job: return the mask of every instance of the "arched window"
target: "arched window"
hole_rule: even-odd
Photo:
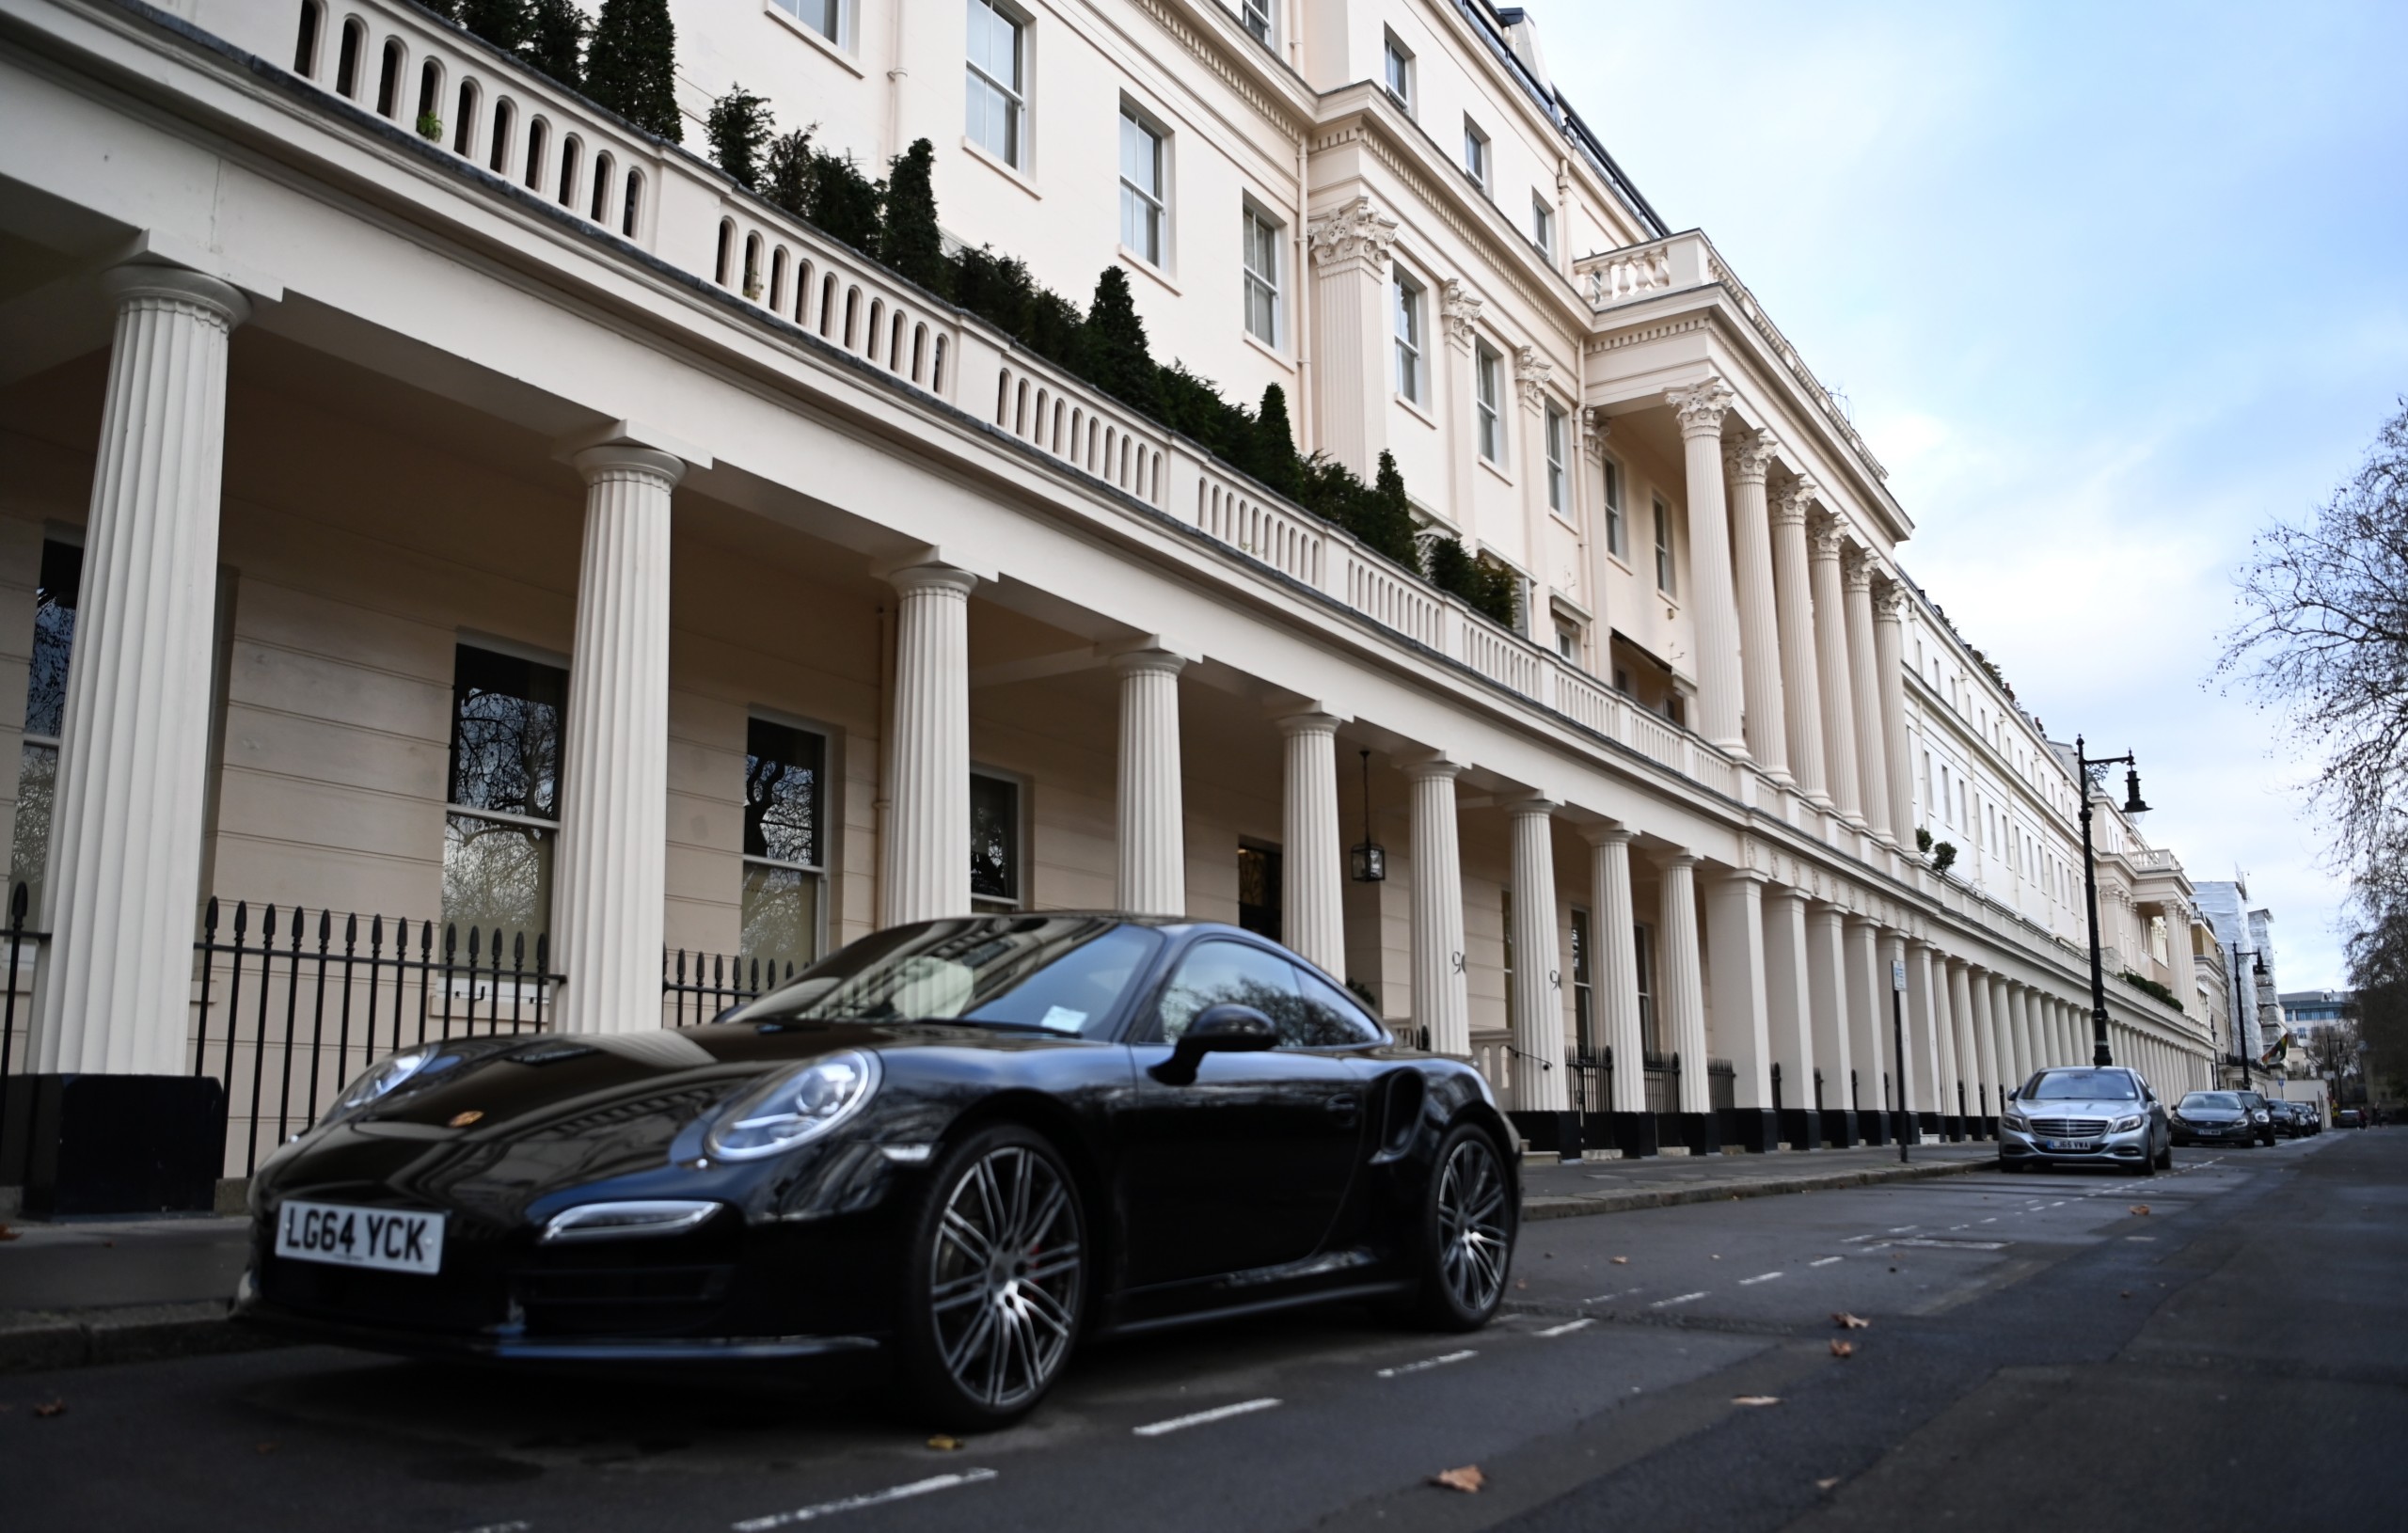
[[[785,248],[782,245],[774,250],[771,261],[768,306],[773,312],[783,308],[788,258]]]
[[[515,106],[507,98],[498,99],[493,122],[488,170],[498,175],[505,174],[515,115]]]
[[[563,137],[560,166],[559,186],[557,200],[564,206],[574,207],[581,147],[581,142],[575,134],[570,134]]]
[[[598,152],[594,158],[594,180],[589,217],[598,224],[604,222],[608,212],[610,187],[614,168],[613,157],[607,152]]]
[[[734,226],[732,220],[723,218],[719,228],[714,281],[724,288],[728,284],[734,246]]]
[[[440,97],[442,82],[442,70],[437,60],[431,57],[422,62],[418,109],[421,131],[430,119],[438,124],[433,136],[440,142]]]
[[[523,181],[526,186],[532,190],[540,191],[543,168],[545,163],[548,123],[538,116],[531,119]]]
[[[862,352],[872,361],[878,360],[883,308],[882,300],[873,297],[868,313],[867,324],[861,337]],[[848,322],[847,342],[848,350],[854,343],[852,330]]]
[[[835,311],[837,278],[835,274],[832,272],[823,279],[818,332],[823,338],[831,336],[835,321]]]
[[[358,88],[358,71],[366,39],[365,24],[356,17],[345,21],[339,50],[336,87],[339,93],[348,99],[356,99]]]
[[[940,335],[936,338],[930,388],[942,394],[944,387],[945,338]]]
[[[383,50],[376,103],[376,114],[389,119],[394,117],[399,107],[400,78],[404,61],[404,48],[399,39],[388,39]]]
[[[901,371],[903,368],[903,348],[907,331],[907,317],[897,310],[893,317],[887,362],[890,371]]]
[[[816,266],[808,258],[800,260],[796,277],[794,320],[798,325],[807,327],[810,323],[808,310],[812,294]]]
[[[856,323],[859,306],[860,291],[857,286],[849,286],[847,291],[844,308],[842,345],[848,351],[854,350],[857,339]]]
[[[638,232],[643,178],[638,170],[630,169],[627,175],[624,204],[622,234],[629,238],[637,237]]]
[[[748,300],[758,301],[761,292],[761,262],[762,242],[758,232],[747,235],[744,252],[743,294]]]
[[[453,148],[455,152],[465,158],[472,155],[479,97],[479,91],[474,80],[464,79],[460,84],[455,107]]]
[[[294,66],[294,72],[306,78],[313,78],[317,66],[318,46],[323,20],[323,6],[315,0],[306,0],[300,8]]]
[[[1010,424],[1010,409],[1013,379],[1007,369],[999,373],[998,398],[995,424],[1001,427],[1008,428]]]
[[[922,382],[927,345],[927,328],[925,324],[916,324],[913,329],[911,360],[911,379],[915,384]]]

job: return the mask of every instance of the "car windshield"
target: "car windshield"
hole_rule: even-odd
[[[2209,1110],[2238,1111],[2242,1104],[2233,1094],[2222,1092],[2194,1092],[2185,1096],[2178,1105],[2178,1110],[2191,1111]]]
[[[2124,1100],[2136,1098],[2138,1094],[2131,1076],[2119,1070],[2079,1069],[2049,1071],[2036,1076],[2022,1095],[2025,1100]]]
[[[1095,1036],[1110,1025],[1126,992],[1164,943],[1160,932],[1101,916],[1030,916],[931,922],[895,928],[851,944],[815,965],[789,984],[730,1014],[726,1020],[744,1022],[804,1020],[877,1022],[947,1020],[1038,1030],[1067,1035]]]

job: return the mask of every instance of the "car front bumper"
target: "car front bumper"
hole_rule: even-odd
[[[2040,1134],[2029,1129],[2018,1130],[2002,1122],[1998,1146],[2003,1162],[2081,1165],[2119,1164],[2145,1164],[2151,1151],[2151,1130],[2146,1121],[2140,1128],[2118,1133],[2109,1132],[2082,1139],[2068,1139]]]
[[[2187,1124],[2177,1122],[2171,1126],[2174,1144],[2182,1146],[2246,1145],[2260,1141],[2267,1132],[2266,1126],[2252,1123],[2216,1124]]]

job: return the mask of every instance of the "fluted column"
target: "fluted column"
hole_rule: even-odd
[[[1783,664],[1774,580],[1772,542],[1765,481],[1776,446],[1769,431],[1749,432],[1724,447],[1724,464],[1731,511],[1731,545],[1740,632],[1744,699],[1744,735],[1750,754],[1767,775],[1779,782],[1790,781],[1786,714],[1782,690]]]
[[[1180,917],[1186,909],[1179,675],[1186,664],[1182,656],[1164,650],[1145,650],[1118,656],[1113,664],[1120,681],[1117,820],[1117,906],[1124,913]]]
[[[1902,615],[1905,594],[1903,584],[1892,578],[1872,598],[1873,633],[1881,740],[1887,769],[1887,798],[1893,833],[1902,846],[1914,846],[1914,797],[1905,705]]]
[[[1434,1052],[1467,1058],[1470,1051],[1465,947],[1463,895],[1455,781],[1462,764],[1439,756],[1408,766],[1411,788],[1411,962],[1413,1020],[1425,1031],[1428,1048]]]
[[[2002,1035],[1992,977],[1985,971],[1969,968],[1966,977],[1975,1026],[1975,1038],[1983,1081],[1990,1090],[1985,1114],[1994,1118],[2002,1110],[2013,1066]]]
[[[1953,1083],[1956,1072],[1953,1035],[1950,1024],[1944,966],[1940,969],[1935,981],[1933,946],[1918,939],[1908,945],[1910,1022],[1918,1039],[1918,1058],[1922,1061],[1921,1086],[1927,1093],[1923,1110],[1940,1114],[1944,1131],[1946,1119],[1956,1114]]]
[[[2020,984],[2000,980],[2004,995],[2004,1009],[2017,1068],[2013,1083],[2019,1086],[2029,1079],[2046,1052],[2032,1024],[2028,992]]]
[[[1989,1110],[1981,1092],[1988,1079],[1978,1042],[1978,1025],[1972,1012],[1972,989],[1963,962],[1952,958],[1942,960],[1944,982],[1948,988],[1956,1073],[1954,1080],[1963,1087],[1963,1109],[1969,1135],[1979,1134],[1981,1119]]]
[[[1853,700],[1860,797],[1867,828],[1877,837],[1891,839],[1896,827],[1890,806],[1886,744],[1882,721],[1880,678],[1875,642],[1871,588],[1874,567],[1870,554],[1852,549],[1844,567],[1847,623],[1850,689]]]
[[[895,571],[887,577],[899,593],[890,769],[892,783],[881,875],[885,924],[890,925],[971,913],[971,855],[967,599],[978,577],[968,570],[928,562]]]
[[[1661,911],[1659,921],[1660,995],[1658,999],[1672,1048],[1680,1057],[1678,1112],[1703,1114],[1710,1110],[1703,986],[1694,872],[1699,858],[1683,850],[1667,859],[1661,872]]]
[[[1773,578],[1780,637],[1782,692],[1784,700],[1789,769],[1800,792],[1820,808],[1831,806],[1825,751],[1823,713],[1813,602],[1810,587],[1806,521],[1814,490],[1812,483],[1799,479],[1782,494],[1770,512]]]
[[[1561,1111],[1569,1106],[1563,1058],[1564,1021],[1557,925],[1558,912],[1552,839],[1553,802],[1536,797],[1509,805],[1512,831],[1511,868],[1515,978],[1511,1019],[1517,1056],[1513,1073],[1516,1107],[1528,1111]]]
[[[1344,974],[1342,894],[1344,871],[1335,771],[1334,735],[1339,720],[1327,713],[1308,712],[1281,718],[1277,723],[1284,739],[1283,847],[1283,920],[1288,945],[1300,956],[1336,976]]]
[[[1884,1063],[1889,1055],[1886,1033],[1888,1015],[1888,974],[1881,958],[1879,927],[1871,918],[1851,915],[1846,922],[1851,1022],[1851,1050],[1861,1087],[1857,1104],[1863,1111],[1886,1111],[1888,1107],[1883,1083]]]
[[[1669,397],[1684,437],[1690,561],[1688,604],[1693,614],[1698,655],[1699,720],[1701,732],[1712,744],[1735,753],[1745,753],[1741,656],[1722,469],[1721,427],[1734,393],[1719,378],[1710,378],[1692,388],[1672,390]]]
[[[1645,1112],[1644,1051],[1639,1004],[1635,938],[1635,919],[1629,860],[1633,832],[1624,826],[1608,826],[1591,832],[1592,880],[1592,993],[1607,1043],[1612,1051],[1612,1112],[1636,1114]]]
[[[1827,1112],[1853,1111],[1848,1083],[1854,1057],[1849,1022],[1850,992],[1844,913],[1832,905],[1811,905],[1806,916],[1810,1015],[1814,1031],[1814,1062],[1823,1071],[1825,1087],[1820,1106]],[[1814,1105],[1811,1072],[1804,1084],[1806,1105]]]
[[[1773,1061],[1782,1067],[1782,1107],[1787,1114],[1814,1108],[1812,1075],[1816,1057],[1811,999],[1812,984],[1805,891],[1790,885],[1774,884],[1766,889],[1761,908],[1765,958],[1766,1027]],[[1784,1126],[1783,1136],[1793,1136],[1793,1129]],[[1795,1147],[1812,1147],[1801,1141]]]
[[[1313,376],[1315,414],[1323,450],[1368,481],[1386,443],[1386,424],[1393,381],[1388,308],[1388,262],[1398,223],[1380,213],[1368,197],[1358,197],[1309,220],[1307,243],[1313,275],[1313,310],[1318,344]]]
[[[1763,1112],[1771,1109],[1769,1067],[1772,1056],[1767,1015],[1766,969],[1762,912],[1764,876],[1750,868],[1725,870],[1709,880],[1705,893],[1706,950],[1712,972],[1713,1016],[1709,1050],[1719,1052],[1734,1065],[1734,1107]],[[1741,1142],[1754,1148],[1766,1147],[1761,1140],[1743,1131]]]
[[[552,956],[562,980],[556,1024],[567,1033],[620,1033],[658,1028],[666,872],[669,623],[672,497],[686,465],[673,455],[640,445],[613,444],[585,449],[571,459],[588,484],[574,640],[565,715]]]
[[[208,764],[209,703],[230,331],[248,316],[248,303],[230,285],[178,267],[118,266],[102,278],[117,311],[87,525],[85,563],[64,707],[46,911],[54,937],[40,968],[36,1007],[39,1069],[55,1073],[182,1074],[193,1068],[185,1050]]]
[[[1425,336],[1424,357],[1438,393],[1438,419],[1450,423],[1440,434],[1445,448],[1450,489],[1456,507],[1473,506],[1477,496],[1477,446],[1473,429],[1474,395],[1473,355],[1478,328],[1485,308],[1483,302],[1462,278],[1448,278],[1437,293],[1445,348]]]
[[[1813,529],[1810,561],[1818,695],[1823,722],[1829,789],[1833,807],[1848,823],[1861,829],[1865,825],[1859,777],[1853,680],[1849,660],[1843,559],[1845,541],[1835,519],[1826,516]]]

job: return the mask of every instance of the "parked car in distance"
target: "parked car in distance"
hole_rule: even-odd
[[[2337,1112],[2335,1116],[2335,1128],[2365,1129],[2366,1124],[2364,1112],[2355,1108],[2347,1108]]]
[[[2311,1100],[2291,1103],[2302,1135],[2311,1136],[2321,1132],[2324,1127],[2322,1107],[2319,1103]]]
[[[2275,1142],[2276,1134],[2272,1105],[2267,1098],[2253,1090],[2244,1090],[2233,1093],[2248,1110],[2257,1128],[2257,1142],[2271,1147]]]
[[[2258,1128],[2239,1091],[2195,1091],[2186,1094],[2173,1108],[2169,1117],[2172,1144],[2186,1146],[2204,1145],[2244,1145],[2257,1141]]]
[[[2285,1100],[2270,1098],[2268,1102],[2270,1125],[2278,1138],[2298,1138],[2301,1131],[2291,1105]]]
[[[2135,1167],[2146,1176],[2171,1167],[2172,1134],[2166,1112],[2137,1071],[2119,1067],[2044,1068],[2010,1097],[2001,1119],[1999,1153],[2002,1171],[2059,1164]]]

